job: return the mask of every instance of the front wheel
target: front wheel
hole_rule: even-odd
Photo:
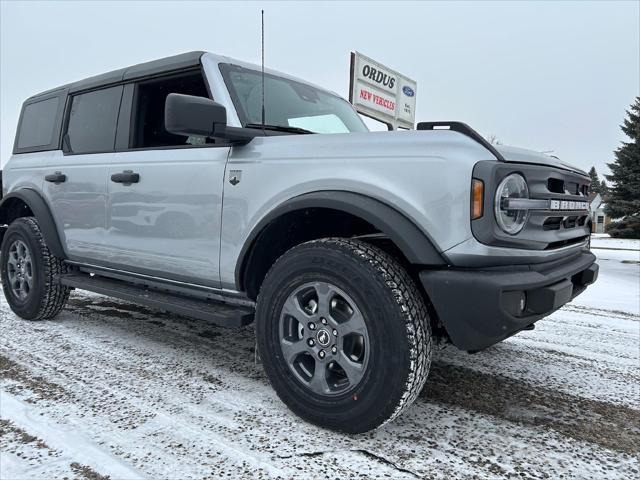
[[[268,377],[278,395],[289,408],[304,419],[321,426],[351,433],[361,433],[378,427],[396,417],[415,400],[427,379],[431,355],[431,336],[426,306],[414,283],[403,268],[382,250],[360,241],[332,238],[309,242],[293,248],[282,256],[270,270],[261,288],[256,313],[258,347]]]
[[[37,221],[34,217],[23,217],[12,222],[5,233],[1,246],[0,271],[4,295],[12,311],[22,318],[30,320],[38,320],[51,318],[57,315],[66,303],[70,292],[69,288],[58,284],[56,276],[66,271],[63,262],[49,251]]]

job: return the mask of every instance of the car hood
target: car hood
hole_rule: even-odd
[[[568,163],[563,161],[556,157],[525,149],[501,145],[494,145],[495,149],[502,155],[507,162],[523,163],[536,164],[550,166],[572,171],[580,174],[587,175],[586,172]]]

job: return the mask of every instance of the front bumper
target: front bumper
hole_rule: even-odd
[[[479,269],[424,270],[420,274],[420,279],[433,305],[453,344],[462,350],[475,351],[488,347],[520,331],[556,310],[580,294],[586,287],[598,278],[598,266],[591,252],[583,251],[573,256],[548,263]]]

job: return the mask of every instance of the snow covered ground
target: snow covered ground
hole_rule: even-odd
[[[228,330],[83,292],[75,292],[67,309],[53,321],[27,322],[14,317],[0,293],[0,479],[76,478],[87,479],[286,477],[290,478],[639,478],[638,454],[640,442],[639,366],[640,324],[640,251],[595,249],[601,268],[599,281],[569,305],[539,323],[534,331],[525,332],[474,356],[449,348],[437,352],[428,383],[414,406],[398,420],[377,431],[359,436],[341,435],[306,424],[291,414],[270,388],[260,365],[254,362],[254,329]]]
[[[607,234],[592,234],[591,242],[592,248],[611,249],[617,249],[640,250],[640,239],[628,239],[612,238]]]

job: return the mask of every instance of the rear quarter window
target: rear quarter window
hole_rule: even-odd
[[[59,97],[53,97],[48,99],[28,104],[24,108],[17,138],[16,146],[18,150],[25,149],[40,149],[45,150],[54,143],[57,143],[57,134],[56,127],[61,101]]]

